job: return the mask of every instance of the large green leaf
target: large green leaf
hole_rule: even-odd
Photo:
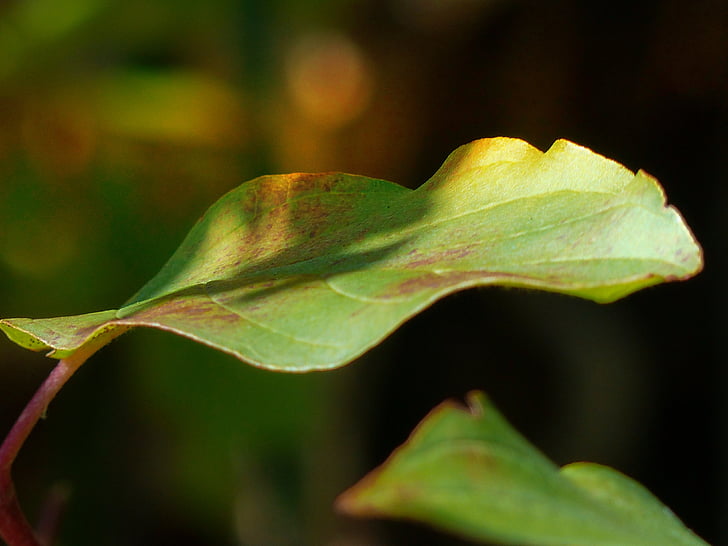
[[[448,293],[477,285],[497,284],[550,290],[606,302],[659,282],[689,278],[701,268],[701,251],[676,210],[667,205],[658,182],[643,172],[633,173],[616,163],[568,141],[558,141],[544,154],[521,140],[497,138],[477,141],[457,149],[431,179],[414,191],[385,181],[337,173],[267,176],[245,183],[218,200],[198,222],[173,256],[158,274],[120,309],[76,317],[2,320],[0,326],[10,338],[24,346],[60,358],[71,354],[95,336],[117,336],[120,328],[146,326],[174,332],[229,353],[254,365],[281,371],[302,371],[333,368],[347,363],[377,343],[413,315]]]
[[[613,469],[592,463],[578,463],[559,468],[548,460],[513,429],[480,392],[468,395],[468,409],[451,402],[444,403],[430,413],[406,442],[384,464],[342,495],[337,502],[339,509],[353,515],[404,518],[425,522],[476,540],[493,540],[508,544],[616,546],[691,546],[707,544],[681,524],[677,517],[641,485]]]

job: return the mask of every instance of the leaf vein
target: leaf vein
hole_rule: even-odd
[[[598,262],[603,261],[627,261],[650,262],[667,265],[673,267],[681,267],[679,264],[662,259],[630,256],[599,256],[595,257],[574,257],[570,258],[564,257],[556,257],[539,260],[520,262],[513,262],[509,264],[504,264],[502,268],[506,268],[510,265],[515,265],[519,266],[526,265],[542,265],[554,263]]]
[[[322,277],[323,283],[332,291],[338,295],[359,302],[367,304],[375,304],[388,305],[401,303],[402,300],[400,300],[389,298],[385,299],[373,298],[347,292],[336,286],[331,281],[331,277]],[[398,269],[385,269],[389,271],[401,271]]]
[[[341,349],[343,346],[336,344],[332,344],[316,342],[301,338],[289,333],[274,328],[260,321],[251,318],[245,315],[238,310],[214,298],[208,291],[208,283],[203,283],[204,293],[210,301],[228,312],[233,314],[243,320],[263,329],[275,334],[292,340],[299,343],[315,347],[321,347],[333,349]]]
[[[498,207],[529,199],[547,198],[557,194],[572,193],[570,194],[584,195],[588,194],[593,195],[615,196],[620,195],[615,193],[588,191],[561,190],[525,196],[493,202],[482,206],[475,209],[426,222],[425,224],[415,225],[407,230],[400,230],[400,233],[405,233],[411,231],[416,231],[426,227],[430,228],[445,223],[465,217],[490,211]]]

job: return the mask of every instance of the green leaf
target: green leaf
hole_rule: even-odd
[[[677,517],[640,484],[612,469],[592,463],[578,463],[559,468],[548,460],[513,429],[480,392],[468,396],[468,409],[446,401],[430,413],[419,425],[405,444],[397,449],[383,465],[339,497],[336,507],[351,515],[403,518],[424,522],[476,540],[494,540],[505,544],[617,546],[702,545],[707,544],[686,528]]]
[[[157,275],[120,309],[76,317],[35,320],[11,319],[0,321],[0,327],[15,341],[30,349],[49,349],[51,357],[66,357],[98,335],[114,337],[120,328],[146,326],[174,332],[229,353],[252,364],[279,371],[304,371],[340,367],[374,346],[406,320],[448,293],[478,285],[493,284],[550,290],[606,303],[658,282],[687,279],[702,267],[701,251],[676,209],[668,206],[658,182],[643,172],[633,173],[616,163],[568,141],[558,141],[544,154],[521,140],[497,138],[475,141],[456,150],[432,178],[415,191],[384,181],[340,173],[272,175],[247,182],[218,200],[197,223],[177,251]]]

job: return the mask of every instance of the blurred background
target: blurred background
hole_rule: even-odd
[[[701,536],[714,544],[728,544],[728,381],[725,331],[728,213],[728,3],[724,0],[605,2],[498,0],[6,0],[0,4],[0,317],[73,315],[119,306],[159,269],[197,218],[220,195],[244,181],[265,173],[342,170],[418,187],[454,148],[476,138],[501,135],[520,137],[545,150],[556,138],[567,138],[659,178],[705,248],[706,270],[693,281],[653,288],[608,306],[547,294],[495,289],[470,290],[438,303],[352,365],[326,374],[284,375],[261,371],[167,333],[139,330],[98,353],[61,392],[19,456],[14,470],[21,500],[32,519],[56,483],[72,492],[58,543],[65,545],[446,545],[466,543],[415,524],[349,520],[332,512],[333,498],[385,458],[435,404],[473,389],[484,389],[516,427],[559,464],[585,459],[611,465],[643,482]],[[0,428],[7,431],[53,362],[4,342],[0,344]]]

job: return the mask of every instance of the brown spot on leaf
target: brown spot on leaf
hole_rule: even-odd
[[[410,251],[411,258],[406,264],[407,269],[412,269],[430,266],[436,264],[442,264],[461,259],[473,253],[476,245],[471,245],[467,246],[446,250],[425,255],[419,254],[417,250]],[[420,259],[418,256],[422,256]]]

